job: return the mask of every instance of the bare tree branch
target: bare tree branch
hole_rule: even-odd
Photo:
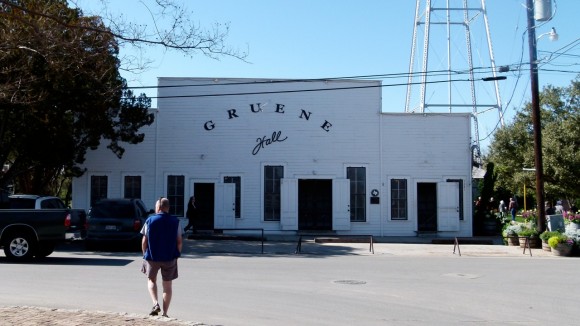
[[[144,45],[160,46],[169,49],[176,50],[187,56],[192,57],[199,51],[208,57],[218,60],[223,56],[227,56],[246,61],[249,52],[229,48],[224,44],[229,32],[230,24],[214,23],[211,29],[205,30],[189,20],[189,14],[184,8],[177,5],[172,1],[156,0],[156,4],[162,8],[159,16],[150,9],[147,5],[142,2],[151,15],[151,19],[155,27],[155,33],[147,33],[146,26],[128,22],[120,16],[114,16],[109,13],[105,18],[108,24],[108,28],[98,28],[91,26],[81,26],[69,23],[60,18],[19,5],[9,0],[0,0],[0,4],[17,9],[52,20],[56,23],[68,28],[75,28],[88,30],[94,32],[108,34],[120,41],[125,42],[138,47]],[[167,17],[171,15],[169,29],[162,29],[156,17]]]

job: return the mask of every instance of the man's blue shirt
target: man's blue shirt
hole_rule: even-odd
[[[146,220],[144,230],[148,240],[148,246],[143,258],[146,260],[155,261],[170,261],[180,256],[180,253],[177,247],[177,238],[179,230],[179,219],[167,213],[160,213],[151,216]]]

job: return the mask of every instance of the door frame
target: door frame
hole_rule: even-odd
[[[423,231],[419,229],[420,221],[419,203],[420,197],[418,192],[419,190],[419,184],[427,183],[428,184],[432,184],[435,186],[434,191],[435,199],[434,204],[435,202],[435,209],[434,209],[436,216],[435,221],[435,225],[433,230],[425,231],[423,232],[437,232],[437,186],[438,182],[440,182],[440,179],[416,179],[413,183],[414,206],[415,210],[416,221],[415,228],[418,233]]]
[[[186,200],[188,201],[191,196],[195,196],[196,198],[196,202],[198,202],[197,195],[196,197],[195,190],[195,184],[212,184],[213,189],[213,193],[211,195],[213,198],[214,203],[212,206],[211,204],[212,210],[212,217],[211,228],[213,229],[215,228],[215,195],[216,183],[220,183],[218,179],[208,178],[190,178],[189,183],[189,196],[187,196]],[[187,209],[187,205],[186,204],[185,209],[186,210]]]
[[[301,207],[301,184],[306,185],[310,182],[324,182],[326,183],[325,187],[329,186],[330,193],[327,193],[328,197],[330,201],[328,208],[328,212],[329,216],[328,225],[325,224],[324,227],[317,230],[324,231],[330,231],[334,230],[333,215],[333,190],[334,180],[326,178],[299,178],[297,182],[298,186],[297,194],[298,216],[298,230],[311,230],[308,228],[301,228],[301,225],[305,225],[305,221],[301,221],[301,215],[304,211],[304,207]],[[304,189],[309,187],[302,187],[302,193],[306,193]],[[316,230],[316,228],[313,229]]]

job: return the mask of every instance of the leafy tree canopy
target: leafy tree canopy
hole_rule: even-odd
[[[540,102],[542,133],[542,148],[546,199],[553,200],[563,198],[575,200],[580,198],[580,187],[578,183],[580,179],[580,127],[580,77],[576,77],[568,87],[558,87],[548,86],[544,88],[540,94]],[[534,167],[534,145],[531,112],[531,103],[527,103],[525,107],[517,112],[513,121],[501,129],[497,131],[491,144],[487,160],[495,163],[496,183],[496,190],[501,189],[509,190],[513,194],[522,195],[522,187],[524,183],[532,190],[535,186],[535,173],[522,169]]]
[[[3,167],[0,177],[0,190],[13,184],[18,192],[57,194],[62,180],[82,173],[78,166],[83,163],[87,150],[97,148],[103,140],[107,142],[107,147],[120,158],[124,151],[123,144],[135,144],[143,141],[144,136],[138,129],[153,123],[153,115],[148,112],[150,101],[144,94],[136,95],[131,92],[119,72],[122,63],[118,56],[120,43],[156,45],[178,50],[190,55],[197,50],[211,57],[228,55],[243,59],[245,55],[225,48],[223,42],[227,33],[214,28],[210,34],[200,29],[188,29],[185,12],[168,1],[157,1],[164,11],[174,11],[172,30],[160,30],[154,35],[147,34],[136,25],[95,16],[84,16],[80,8],[71,8],[66,0],[0,0],[0,162]]]

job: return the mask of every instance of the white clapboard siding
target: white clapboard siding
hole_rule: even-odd
[[[366,221],[342,225],[335,232],[342,234],[409,235],[416,231],[415,183],[418,179],[444,183],[446,179],[464,179],[464,204],[471,210],[470,117],[466,114],[427,114],[381,113],[381,81],[363,80],[298,81],[226,78],[159,78],[159,95],[154,124],[141,130],[145,135],[145,141],[137,145],[128,145],[121,161],[106,148],[106,142],[97,150],[88,152],[84,167],[88,172],[73,181],[73,201],[76,207],[90,208],[90,175],[107,175],[109,197],[122,196],[124,175],[142,175],[142,198],[150,206],[160,194],[165,194],[167,176],[173,174],[185,176],[185,201],[191,194],[192,183],[198,180],[220,184],[225,176],[240,176],[242,181],[241,217],[233,222],[235,228],[264,228],[272,231],[283,230],[281,222],[263,222],[263,170],[265,165],[284,165],[284,179],[345,179],[348,166],[366,167]],[[391,177],[405,177],[409,183],[409,219],[404,221],[391,221],[390,216],[389,181]],[[469,235],[471,231],[471,212],[467,214],[456,235]],[[380,204],[369,204],[371,189],[380,190]],[[258,146],[261,139],[268,139],[268,145]]]

